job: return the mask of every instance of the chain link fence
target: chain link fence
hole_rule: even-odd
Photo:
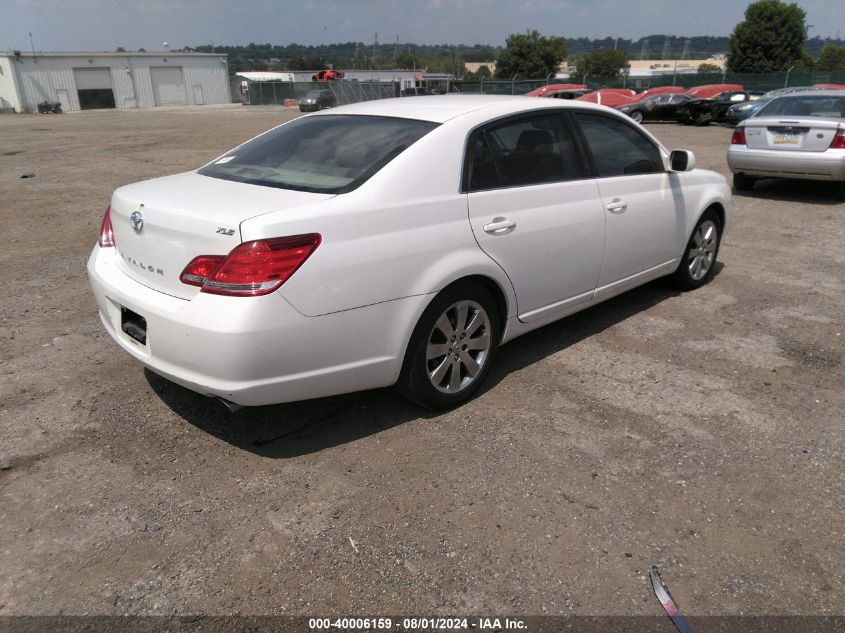
[[[845,85],[845,71],[823,72],[807,72],[783,71],[784,72],[754,74],[725,72],[707,73],[693,73],[657,75],[646,77],[622,77],[600,82],[588,80],[589,88],[614,87],[625,87],[640,91],[655,87],[676,85],[681,87],[688,88],[700,85],[729,83],[743,85],[746,90],[763,92],[789,86],[811,86],[815,84],[836,84]]]
[[[332,91],[336,99],[338,105],[381,99],[397,97],[401,95],[400,82],[371,82],[349,81],[337,81],[335,82],[329,82],[328,86]]]
[[[348,81],[333,81],[331,82],[254,82],[249,86],[249,105],[283,105],[287,99],[299,99],[312,90],[331,90],[335,97],[338,105],[400,96],[399,82],[370,82]]]
[[[785,72],[758,74],[733,73],[729,72],[662,75],[643,77],[622,77],[600,81],[588,77],[588,86],[592,89],[607,87],[624,87],[640,91],[655,87],[676,85],[685,88],[701,85],[726,83],[741,84],[746,90],[763,92],[787,86],[808,86],[827,83],[845,85],[845,71],[825,72]],[[365,101],[403,96],[400,82],[333,81],[329,82],[255,82],[250,85],[249,105],[284,104],[286,99],[299,99],[312,90],[330,89],[340,105]],[[439,82],[436,87],[440,91],[465,93],[508,94],[521,95],[550,83],[580,83],[577,78],[564,80],[552,78],[548,80],[452,80],[448,82]],[[431,90],[431,86],[419,88],[419,95]]]

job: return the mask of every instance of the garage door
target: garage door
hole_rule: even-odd
[[[111,79],[111,73],[109,68],[74,68],[73,71],[81,109],[114,108],[115,102]]]
[[[159,106],[168,105],[183,105],[187,104],[187,100],[182,71],[182,67],[151,67],[150,70],[152,86],[154,95],[155,105]]]

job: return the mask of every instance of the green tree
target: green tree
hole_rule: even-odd
[[[410,69],[423,68],[424,66],[423,60],[415,53],[402,53],[396,57],[395,63],[395,67],[401,69]]]
[[[474,74],[474,78],[479,79],[488,79],[492,77],[492,73],[490,69],[487,65],[481,65],[478,69]]]
[[[728,67],[733,72],[756,73],[774,72],[786,70],[802,58],[803,49],[806,38],[805,11],[794,3],[787,4],[781,0],[757,0],[746,8],[744,21],[737,24],[730,38],[728,56]]]
[[[566,56],[566,40],[562,37],[553,36],[547,37],[541,35],[538,31],[534,30],[525,34],[512,34],[507,37],[505,49],[498,55],[496,73],[497,77],[509,79],[518,74],[521,79],[543,78],[556,73],[560,63]]]
[[[723,70],[719,65],[705,62],[699,65],[697,73],[715,73],[720,72]]]
[[[298,56],[289,61],[288,68],[291,70],[319,70],[325,68],[325,61],[321,58]]]
[[[831,45],[827,45],[822,50],[816,62],[816,69],[829,72],[840,70],[845,70],[845,46]]]
[[[613,49],[606,49],[606,50],[580,55],[576,61],[576,77],[580,77],[583,83],[584,77],[598,79],[612,79],[618,77],[623,71],[629,67],[627,56],[624,52]]]
[[[352,57],[352,68],[359,70],[364,70],[369,69],[373,66],[367,52],[367,48],[363,45],[361,45]]]
[[[801,72],[811,72],[816,70],[816,59],[805,50],[804,50],[800,59],[796,60],[794,66],[794,70]]]

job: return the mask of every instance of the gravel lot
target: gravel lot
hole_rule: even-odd
[[[146,372],[112,342],[99,323],[83,269],[111,191],[122,184],[193,168],[296,113],[268,107],[211,106],[196,108],[0,116],[0,284],[3,296],[0,312],[0,615],[41,614],[607,614],[662,615],[647,581],[648,568],[657,564],[686,614],[845,614],[844,479],[845,206],[824,183],[772,183],[735,198],[735,220],[720,252],[723,266],[710,285],[685,295],[654,283],[517,340],[502,349],[485,391],[471,403],[443,415],[430,415],[386,390],[228,413],[221,405]],[[693,149],[700,166],[725,173],[729,129],[649,125],[669,147]]]

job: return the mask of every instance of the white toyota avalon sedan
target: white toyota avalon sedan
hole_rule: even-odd
[[[698,169],[691,151],[668,152],[653,136],[619,112],[587,103],[517,97],[456,95],[371,101],[299,118],[264,133],[194,171],[121,187],[114,192],[87,268],[103,325],[122,348],[156,373],[200,393],[220,397],[230,408],[292,401],[394,385],[415,402],[432,407],[453,407],[478,391],[501,343],[661,276],[670,276],[681,288],[693,289],[711,280],[721,239],[730,221],[730,189],[722,175]]]

